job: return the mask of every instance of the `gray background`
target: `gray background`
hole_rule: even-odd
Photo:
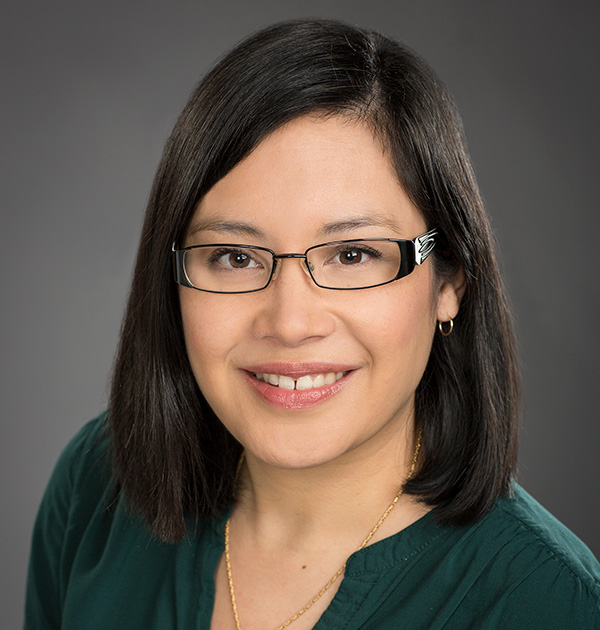
[[[0,581],[2,628],[20,627],[30,530],[41,494],[60,450],[79,426],[105,408],[108,380],[145,203],[163,143],[192,86],[215,58],[252,30],[276,20],[302,16],[337,17],[386,32],[409,43],[431,62],[456,96],[463,115],[476,170],[500,243],[505,274],[515,308],[523,362],[526,402],[519,476],[525,487],[600,554],[600,532],[597,525],[598,460],[597,349],[600,326],[597,277],[598,187],[599,4],[585,1],[457,2],[439,0],[383,2],[275,1],[205,3],[197,1],[58,1],[5,3],[1,23],[2,241],[1,380],[2,554]]]

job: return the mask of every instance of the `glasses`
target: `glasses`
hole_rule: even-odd
[[[206,292],[231,294],[248,293],[263,290],[278,275],[282,259],[291,258],[301,259],[303,269],[320,288],[336,290],[359,290],[384,285],[406,276],[425,261],[435,246],[437,231],[433,229],[411,241],[407,240],[380,238],[356,239],[329,242],[310,247],[303,253],[291,253],[277,254],[268,248],[236,244],[218,244],[200,245],[179,249],[173,244],[176,280],[178,284]]]

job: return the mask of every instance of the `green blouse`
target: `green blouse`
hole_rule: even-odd
[[[352,555],[336,596],[315,627],[320,630],[473,629],[531,630],[600,629],[600,565],[586,546],[517,485],[511,498],[500,499],[494,508],[477,523],[461,527],[436,524],[433,511],[403,531]],[[214,601],[214,574],[223,549],[223,520],[207,523],[200,533],[177,545],[154,541],[136,517],[129,516],[119,502],[107,508],[107,489],[110,485],[102,416],[86,425],[70,442],[58,462],[43,499],[34,529],[28,581],[25,626],[27,630],[58,628],[66,630],[208,630]]]

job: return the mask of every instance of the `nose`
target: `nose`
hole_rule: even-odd
[[[335,318],[330,308],[333,291],[322,289],[315,284],[309,274],[306,257],[301,254],[282,254],[277,257],[277,264],[270,285],[263,291],[256,294],[263,301],[255,321],[255,333],[257,337],[276,341],[282,345],[293,347],[326,337],[332,333],[335,327]],[[285,259],[299,259],[300,265],[294,260]]]
[[[301,259],[301,266],[302,270],[306,273],[308,277],[312,279],[311,274],[309,270],[309,265],[312,266],[309,262],[306,254],[294,253],[284,253],[286,254],[274,255],[274,266],[275,264],[273,275],[270,282],[272,282],[276,279],[279,274],[282,267],[282,259]]]

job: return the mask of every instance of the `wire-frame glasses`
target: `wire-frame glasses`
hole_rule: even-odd
[[[428,257],[435,245],[437,230],[433,229],[413,240],[381,238],[353,239],[329,242],[310,247],[303,253],[291,253],[277,254],[271,249],[250,245],[221,243],[193,246],[179,249],[173,244],[176,280],[180,285],[208,292],[229,294],[248,293],[265,289],[278,273],[283,258],[300,258],[304,270],[320,288],[336,290],[358,290],[384,285],[404,277],[409,274]]]

